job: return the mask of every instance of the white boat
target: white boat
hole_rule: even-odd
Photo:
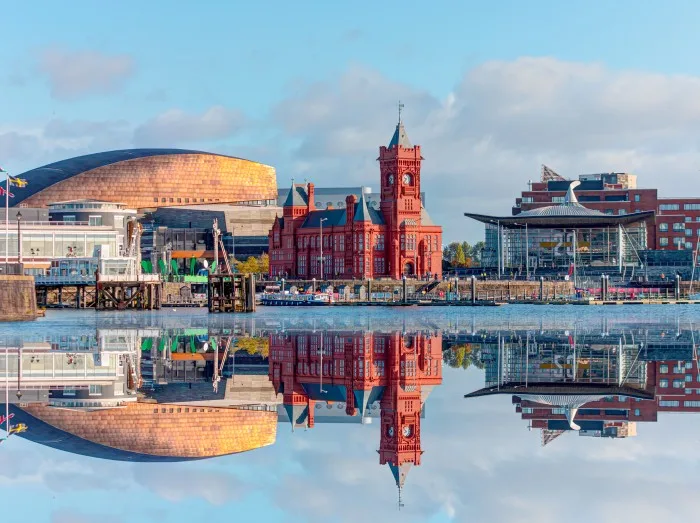
[[[261,302],[263,305],[278,306],[318,306],[333,304],[333,296],[328,294],[302,294],[280,293],[266,293],[261,296]]]

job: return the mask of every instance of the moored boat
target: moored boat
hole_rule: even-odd
[[[332,295],[326,294],[300,294],[278,293],[266,293],[261,296],[261,301],[262,305],[275,306],[317,306],[328,305],[334,302]]]

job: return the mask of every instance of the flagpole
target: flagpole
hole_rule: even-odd
[[[6,172],[5,208],[5,265],[6,263],[5,271],[7,274],[7,266],[9,262],[9,198],[10,180],[9,173]]]

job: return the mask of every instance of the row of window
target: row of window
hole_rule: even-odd
[[[683,249],[692,250],[693,248],[693,242],[684,242],[684,239],[680,237],[674,237],[673,242],[674,246],[679,249]],[[659,246],[664,247],[669,246],[669,241],[668,237],[659,237]]]
[[[672,373],[677,374],[684,373],[686,369],[693,369],[693,361],[688,362],[678,361],[672,369]],[[669,368],[668,364],[661,364],[659,367],[659,372],[662,374],[666,374],[669,372]]]
[[[167,203],[165,202],[174,203],[183,203],[183,198],[174,198],[172,197],[168,198],[162,197],[160,200],[161,203]],[[198,203],[198,198],[193,198],[191,199],[186,197],[184,199],[184,203]],[[217,198],[215,199],[209,198],[205,201],[210,202],[218,202],[221,200]],[[159,203],[159,198],[157,197],[153,198],[154,203]],[[199,197],[199,203],[204,203],[205,199]]]

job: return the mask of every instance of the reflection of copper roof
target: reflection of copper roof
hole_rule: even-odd
[[[26,413],[43,422],[35,424],[43,434],[32,434],[32,420],[28,419],[29,430],[26,434],[27,439],[71,452],[109,459],[144,461],[163,459],[168,460],[199,459],[242,452],[273,444],[276,438],[277,413],[272,412],[222,408],[211,408],[176,404],[132,403],[122,408],[91,411],[64,409],[35,404],[17,410],[20,415]],[[69,445],[65,448],[55,442],[62,437]]]

